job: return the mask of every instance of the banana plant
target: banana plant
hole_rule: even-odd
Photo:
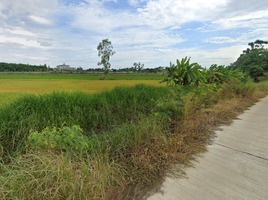
[[[222,70],[221,66],[217,66],[217,64],[212,64],[208,70],[207,69],[203,70],[202,75],[203,73],[204,78],[205,78],[207,83],[211,84],[212,83],[221,83],[224,77],[223,78],[224,74],[220,72],[218,72]]]
[[[170,67],[167,67],[166,70],[166,78],[162,81],[160,82],[167,82],[167,86],[185,85],[196,84],[199,82],[205,82],[205,79],[201,72],[202,68],[199,64],[195,63],[190,64],[190,58],[184,57],[181,61],[177,59],[176,62],[177,65],[173,64],[170,61]]]

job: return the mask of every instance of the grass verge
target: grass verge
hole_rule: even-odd
[[[234,81],[232,83],[219,86],[215,85],[203,85],[196,87],[178,87],[174,89],[140,85],[133,87],[120,87],[108,92],[91,95],[84,93],[67,94],[63,93],[57,93],[38,96],[26,96],[12,103],[1,109],[0,116],[1,127],[0,131],[1,145],[0,195],[2,199],[80,199],[124,198],[123,193],[110,189],[119,188],[127,188],[132,185],[150,183],[168,174],[175,176],[181,174],[171,170],[172,164],[179,164],[188,165],[197,153],[205,151],[205,147],[213,131],[213,127],[222,123],[230,123],[231,119],[262,97],[267,95],[268,83],[254,84],[244,84]],[[62,148],[77,143],[73,142],[79,138],[74,132],[70,140],[61,140],[60,147],[56,149],[31,146],[28,136],[33,132],[41,134],[46,127],[52,132],[53,126],[62,127],[63,122],[65,126],[79,125],[83,130],[83,135],[87,138],[89,147],[82,152],[75,149]],[[46,144],[45,139],[40,142],[47,147],[51,146],[48,139]]]

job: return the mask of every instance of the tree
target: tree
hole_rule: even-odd
[[[195,63],[190,64],[190,57],[188,60],[187,57],[184,57],[180,62],[177,58],[177,65],[175,65],[170,62],[170,67],[166,67],[167,73],[164,75],[168,77],[161,82],[167,82],[168,87],[169,86],[182,85],[189,85],[192,83],[196,84],[199,82],[204,82],[206,81],[201,72],[202,67],[199,64]]]
[[[268,72],[268,49],[263,46],[268,43],[267,41],[259,40],[254,41],[256,42],[251,42],[247,44],[251,47],[243,51],[243,52],[235,62],[230,65],[230,68],[234,69],[238,69],[250,75],[250,77],[254,79],[254,81],[258,81],[260,77],[264,76],[264,72]]]
[[[77,72],[78,70],[81,74],[83,70],[83,69],[80,65],[77,69]]]
[[[144,64],[139,63],[141,62],[137,63],[136,62],[132,65],[134,66],[133,69],[134,72],[138,71],[138,73],[140,73],[144,67]]]
[[[140,73],[144,67],[144,64],[141,64],[139,61],[138,68],[138,73]]]
[[[109,61],[110,61],[110,57],[114,55],[117,52],[113,51],[113,47],[111,41],[110,41],[107,39],[103,39],[99,44],[97,47],[98,52],[98,56],[101,57],[101,61],[97,63],[99,64],[97,65],[103,65],[103,70],[105,75],[107,75],[109,72],[109,68],[110,70],[111,65]]]
[[[137,69],[138,63],[134,63],[132,68],[134,73],[135,71],[136,73]]]

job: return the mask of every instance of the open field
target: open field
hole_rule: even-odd
[[[0,93],[2,102],[10,102],[0,106],[0,199],[102,199],[106,197],[113,200],[122,195],[121,189],[141,184],[147,184],[152,183],[168,174],[178,176],[170,169],[175,164],[181,164],[188,165],[197,153],[204,152],[206,144],[212,133],[211,128],[221,123],[227,123],[239,113],[262,97],[267,95],[268,83],[243,83],[235,80],[222,84],[205,84],[171,87],[162,87],[158,80],[83,80],[63,79],[48,79],[51,76],[43,76],[47,79],[0,79]]]
[[[47,74],[28,74],[30,73],[24,74],[15,74],[9,73],[11,74],[0,74],[0,79],[17,79],[15,80],[26,79],[58,79],[79,80],[100,80],[103,76],[103,74],[94,73],[86,74],[70,74],[62,73],[53,74],[55,73]],[[111,74],[107,76],[106,75],[106,80],[162,80],[163,78],[164,77],[157,74],[147,73],[149,74],[143,73],[122,73],[120,74]]]
[[[11,74],[7,75],[0,75],[0,102],[5,102],[26,93],[33,93],[37,94],[48,93],[54,91],[63,91],[68,92],[81,91],[93,93],[111,89],[117,86],[131,86],[142,83],[150,85],[159,86],[165,86],[165,83],[160,84],[158,79],[163,77],[156,75],[121,75],[107,76],[110,77],[115,77],[116,80],[109,80],[109,78],[106,80],[98,80],[103,76],[95,75],[43,75],[16,74],[15,74]],[[143,78],[145,80],[139,80]],[[133,80],[126,80],[131,79]]]

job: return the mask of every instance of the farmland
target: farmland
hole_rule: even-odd
[[[185,86],[166,87],[164,83],[160,84],[162,76],[149,74],[111,75],[102,80],[100,75],[54,75],[9,74],[0,76],[0,92],[2,105],[0,109],[0,163],[1,167],[0,176],[0,199],[88,199],[117,198],[123,194],[129,196],[128,192],[124,193],[125,189],[139,185],[143,186],[157,182],[168,174],[177,177],[183,174],[182,168],[175,172],[170,169],[175,164],[189,166],[195,155],[205,151],[207,142],[213,133],[211,128],[222,123],[229,123],[231,119],[262,97],[267,96],[268,82],[257,83],[250,82],[246,83],[234,78],[226,79],[221,83],[212,82],[208,84],[203,83],[187,85],[187,81],[181,81]],[[172,82],[168,79],[167,84],[177,84],[176,79]],[[147,191],[138,193],[146,196]],[[214,79],[218,81],[223,79]]]
[[[160,84],[159,81],[164,78],[156,74],[129,74],[113,75],[107,76],[106,81],[100,81],[103,75],[81,74],[68,75],[64,74],[62,75],[56,74],[0,74],[0,102],[6,102],[14,98],[26,93],[40,94],[44,93],[48,93],[54,91],[63,91],[68,92],[81,91],[93,93],[111,89],[117,86],[130,86],[141,83],[158,86],[162,86],[166,84]]]

